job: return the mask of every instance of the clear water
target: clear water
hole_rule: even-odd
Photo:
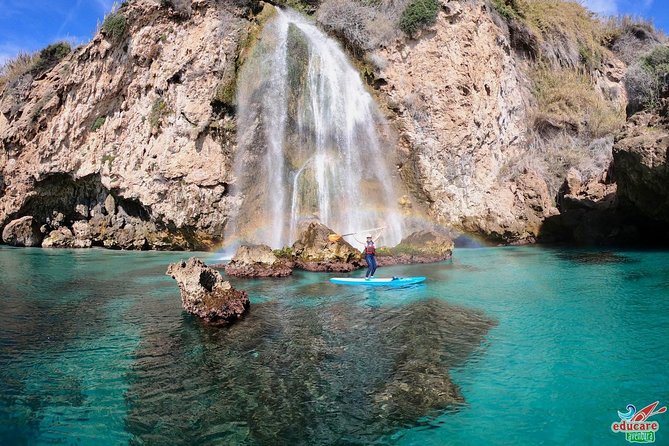
[[[383,268],[386,275],[427,275],[431,280],[424,286],[395,290],[376,290],[328,285],[326,275],[301,273],[284,280],[234,282],[250,292],[253,309],[246,319],[229,329],[209,329],[181,311],[176,284],[164,274],[167,264],[184,254],[16,249],[0,247],[0,444],[317,444],[474,445],[562,444],[626,445],[622,435],[610,433],[610,425],[627,404],[643,406],[657,400],[666,406],[669,397],[669,252],[600,252],[535,248],[497,248],[456,251],[454,261],[435,265]],[[656,444],[669,444],[667,414],[656,416],[660,424]],[[450,404],[437,393],[435,389],[452,392]]]

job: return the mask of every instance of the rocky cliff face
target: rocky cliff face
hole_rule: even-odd
[[[233,179],[230,166],[236,149],[235,86],[238,70],[262,23],[262,2],[198,0],[178,3],[135,0],[120,9],[126,24],[120,35],[104,31],[45,74],[34,78],[27,74],[5,88],[0,97],[0,228],[26,226],[24,217],[31,217],[28,236],[10,236],[11,242],[49,240],[50,246],[101,246],[132,249],[201,249],[221,241],[230,214],[239,204],[228,194]],[[413,196],[401,198],[401,206],[425,208],[433,220],[456,229],[477,233],[501,243],[531,242],[537,238],[545,221],[559,214],[548,173],[526,161],[542,150],[529,140],[539,121],[544,141],[575,135],[588,125],[577,116],[560,119],[539,114],[537,94],[530,75],[540,53],[557,67],[574,68],[584,56],[568,35],[553,47],[512,20],[509,25],[483,1],[464,2],[443,0],[435,22],[411,37],[402,35],[365,54],[355,53],[360,60],[373,58],[377,63],[367,78],[392,125],[387,134],[395,138],[398,170]],[[626,99],[620,82],[625,66],[606,51],[591,71],[595,94],[608,104],[624,106]],[[309,0],[307,12],[317,11],[320,3]],[[603,165],[611,159],[610,144],[605,151]],[[560,154],[560,173],[569,166]]]
[[[4,186],[0,188],[0,228],[20,217],[31,215],[47,232],[79,222],[90,226],[94,243],[111,247],[134,248],[195,248],[209,245],[221,237],[228,213],[227,187],[231,180],[229,165],[235,139],[234,120],[226,114],[225,83],[234,73],[239,43],[247,34],[249,22],[243,17],[248,11],[234,2],[193,1],[191,10],[170,12],[152,0],[132,1],[119,11],[126,20],[121,37],[99,34],[87,45],[77,50],[45,75],[34,79],[28,74],[12,85],[8,85],[0,98],[0,171]],[[111,210],[104,205],[109,196],[112,202]],[[57,216],[61,221],[56,225],[51,222]]]
[[[531,96],[527,79],[511,51],[510,44],[500,28],[495,24],[484,2],[467,3],[449,2],[450,7],[438,15],[436,23],[414,39],[401,39],[379,52],[387,63],[378,75],[384,82],[381,91],[388,96],[389,107],[395,112],[405,158],[401,165],[404,176],[427,201],[431,213],[438,221],[454,227],[499,238],[526,239],[537,231],[536,221],[554,212],[547,196],[534,202],[533,208],[524,197],[528,185],[533,195],[548,193],[534,179],[524,178],[517,184],[499,182],[499,174],[506,161],[515,158],[523,151]]]
[[[635,114],[629,121],[623,131],[618,135],[613,152],[614,159],[613,164],[617,182],[617,206],[616,211],[619,219],[634,230],[632,241],[643,241],[653,243],[669,243],[669,232],[666,227],[669,222],[669,166],[668,162],[669,152],[669,99],[664,99],[663,104],[657,112],[643,112]]]

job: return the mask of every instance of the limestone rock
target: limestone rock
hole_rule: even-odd
[[[104,202],[104,208],[107,214],[112,215],[116,214],[116,204],[115,200],[111,194],[109,194],[106,198]]]
[[[218,326],[227,325],[240,319],[250,309],[250,303],[246,292],[234,289],[229,282],[223,280],[219,272],[209,267],[197,258],[191,258],[187,261],[181,261],[177,263],[170,264],[166,273],[177,281],[180,290],[183,307],[186,311],[203,319],[206,323]]]
[[[277,257],[269,246],[263,245],[242,245],[238,249],[229,264],[225,266],[225,273],[232,276],[243,277],[284,277],[292,274],[292,270],[294,265],[291,258]]]
[[[293,250],[295,258],[295,263],[298,268],[310,271],[345,272],[349,272],[364,266],[361,252],[356,249],[342,238],[336,241],[330,241],[328,236],[335,232],[319,222],[309,222],[302,225],[299,232],[300,236],[293,246]]]
[[[396,246],[392,248],[382,248],[377,250],[377,261],[380,266],[399,264],[428,263],[440,262],[451,258],[454,246],[454,242],[450,237],[430,231],[418,231],[405,238]]]
[[[52,231],[49,234],[42,242],[42,247],[47,248],[74,248],[75,240],[71,230],[66,227],[60,227]]]
[[[488,238],[502,244],[521,244],[535,242],[540,233],[544,220],[558,213],[545,181],[537,172],[526,170],[518,176],[510,184],[493,186],[492,195],[496,196],[496,201],[486,203],[485,218],[477,217],[470,217],[463,219],[462,226],[467,232],[488,234]]]
[[[448,2],[445,13],[441,13],[427,35],[418,40],[392,42],[377,53],[387,62],[377,76],[385,81],[380,90],[397,109],[391,118],[401,133],[401,175],[437,220],[456,229],[483,234],[499,241],[527,240],[534,236],[534,223],[518,217],[518,213],[527,214],[537,212],[512,197],[509,182],[500,180],[499,175],[501,166],[520,156],[526,148],[522,142],[527,129],[526,118],[530,105],[531,93],[521,67],[511,52],[508,40],[492,19],[483,2]],[[453,20],[452,14],[460,15],[461,20]]]
[[[580,172],[576,169],[572,167],[568,170],[567,175],[563,184],[558,194],[565,195],[577,195],[580,193],[582,185],[582,177]]]
[[[630,118],[623,132],[617,137],[613,152],[613,162],[618,188],[618,194],[621,208],[628,214],[634,214],[646,220],[649,226],[657,225],[663,226],[669,223],[669,165],[667,161],[669,154],[669,115],[660,115],[641,112]]]
[[[235,143],[235,117],[220,108],[214,97],[223,73],[235,74],[237,54],[251,24],[247,7],[240,2],[197,2],[197,14],[189,14],[189,8],[163,8],[160,1],[139,0],[124,3],[118,12],[126,18],[126,29],[120,41],[114,43],[100,32],[88,43],[76,49],[51,70],[36,79],[27,74],[0,94],[0,230],[19,215],[26,207],[56,205],[78,194],[87,196],[85,201],[67,203],[67,209],[56,209],[67,217],[65,224],[91,216],[92,209],[112,215],[131,200],[143,215],[129,215],[152,224],[134,228],[107,245],[135,249],[151,248],[160,249],[205,249],[219,241],[234,204],[226,189],[231,180],[230,155]],[[66,177],[78,186],[71,189],[58,189],[55,180]],[[39,225],[46,224],[46,215],[32,215]],[[98,129],[93,126],[101,118],[105,124]],[[85,179],[93,177],[99,180],[94,186]],[[102,247],[104,242],[91,240]]]
[[[2,239],[4,243],[14,246],[27,247],[31,247],[40,246],[42,241],[42,235],[39,226],[34,220],[32,216],[25,216],[9,223],[2,232]]]
[[[543,242],[567,242],[582,245],[605,245],[620,241],[624,234],[625,230],[617,211],[616,184],[605,183],[601,178],[595,178],[582,187],[578,194],[566,194],[568,187],[563,186],[558,194],[559,214],[547,218],[543,223],[539,239]]]
[[[669,233],[666,229],[669,219],[669,166],[667,162],[669,147],[669,116],[667,112],[668,100],[658,113],[640,112],[632,116],[615,140],[612,165],[609,171],[579,187],[574,187],[574,179],[568,177],[558,195],[559,215],[547,219],[543,224],[541,241],[560,241],[591,245],[629,244],[642,242],[669,243]]]
[[[73,247],[78,248],[88,248],[92,246],[90,226],[86,221],[78,221],[72,224],[72,231],[75,239],[74,242]]]

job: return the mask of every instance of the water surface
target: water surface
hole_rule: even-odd
[[[164,274],[167,264],[185,254],[1,248],[0,256],[0,444],[394,444],[398,445],[487,444],[626,444],[622,436],[610,433],[610,425],[627,404],[643,406],[657,400],[666,405],[669,398],[669,254],[660,252],[558,250],[533,247],[456,250],[454,261],[431,265],[382,268],[386,275],[426,275],[427,285],[396,290],[371,290],[327,284],[327,275],[300,272],[285,280],[233,281],[250,292],[253,309],[246,319],[229,329],[212,329],[182,312],[175,282]],[[669,444],[669,429],[660,414],[657,444]]]

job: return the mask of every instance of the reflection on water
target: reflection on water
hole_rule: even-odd
[[[294,305],[281,301],[256,304],[243,322],[223,330],[212,329],[185,315],[183,329],[178,333],[157,332],[145,337],[138,350],[127,397],[130,410],[127,423],[128,429],[140,441],[161,443],[220,444],[321,444],[369,442],[402,426],[410,426],[419,419],[464,402],[459,389],[450,379],[448,370],[464,361],[478,346],[492,323],[479,313],[452,306],[436,299],[425,299],[405,306],[377,307],[342,301],[316,306]]]

